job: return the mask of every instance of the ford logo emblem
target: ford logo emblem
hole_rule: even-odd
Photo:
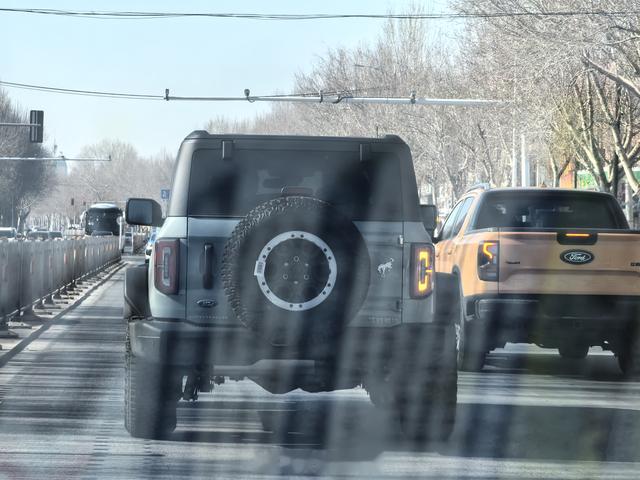
[[[562,253],[560,257],[562,261],[569,264],[578,265],[590,263],[594,258],[593,254],[587,251],[581,250],[570,250]]]
[[[216,300],[212,299],[201,299],[196,302],[198,306],[202,307],[203,308],[212,308],[216,306],[217,306],[218,302]]]

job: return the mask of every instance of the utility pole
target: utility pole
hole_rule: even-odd
[[[519,176],[518,171],[517,148],[517,144],[516,111],[516,92],[517,78],[514,70],[513,75],[513,87],[512,108],[511,112],[512,116],[512,153],[511,176],[511,187],[518,187],[518,178]]]
[[[523,132],[521,135],[521,176],[522,174],[521,185],[523,187],[529,187],[531,183],[530,180],[530,170],[529,159],[527,155],[526,135]]]
[[[516,139],[517,139],[516,129],[514,125],[512,132],[512,151],[511,174],[511,187],[517,187],[519,182],[518,181],[519,175],[518,170],[517,147],[517,143]]]
[[[632,229],[634,228],[633,215],[633,192],[630,185],[628,181],[625,181],[625,214],[629,223]]]

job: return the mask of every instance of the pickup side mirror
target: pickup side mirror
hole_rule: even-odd
[[[421,205],[419,206],[422,222],[433,241],[434,238],[434,232],[437,226],[437,222],[438,214],[436,205]]]
[[[125,212],[125,216],[127,223],[134,225],[155,226],[157,227],[162,226],[163,222],[161,206],[155,201],[151,199],[139,198],[132,198],[127,201]]]

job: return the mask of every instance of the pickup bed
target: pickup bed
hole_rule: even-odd
[[[604,193],[555,189],[482,189],[471,189],[456,205],[436,236],[436,263],[438,271],[453,273],[458,277],[460,304],[457,326],[458,364],[461,369],[478,370],[482,368],[486,353],[509,342],[534,343],[542,347],[557,348],[563,357],[573,359],[584,358],[592,345],[615,352],[623,372],[635,375],[639,368],[638,315],[640,311],[640,232],[631,230],[618,203],[613,196]]]

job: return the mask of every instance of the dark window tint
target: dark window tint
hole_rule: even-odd
[[[534,193],[522,192],[499,192],[486,194],[475,221],[475,229],[492,228],[595,228],[608,229],[627,228],[626,222],[619,215],[613,198],[602,195],[592,195],[581,193],[543,191]]]
[[[92,208],[86,211],[85,222],[85,231],[88,235],[92,235],[96,232],[109,232],[114,235],[119,235],[120,228],[118,220],[122,213],[120,209],[106,209]]]
[[[357,153],[353,152],[267,151],[240,150],[235,152],[232,159],[222,160],[220,150],[199,150],[193,155],[189,193],[188,214],[192,216],[244,216],[254,207],[284,194],[312,196],[331,203],[345,215],[355,220],[402,220],[401,199],[400,164],[395,157],[379,156],[364,162],[360,161]]]
[[[45,240],[49,238],[48,233],[49,232],[43,231],[32,231],[27,233],[27,238],[34,239],[40,239]]]

